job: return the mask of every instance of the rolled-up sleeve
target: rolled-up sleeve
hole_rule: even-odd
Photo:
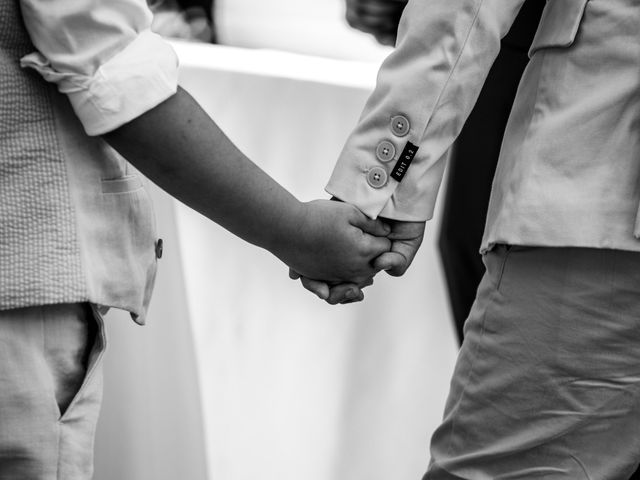
[[[36,50],[21,59],[21,66],[35,69],[48,81],[56,84],[59,91],[67,95],[87,134],[98,135],[111,131],[137,117],[173,95],[177,89],[177,57],[169,44],[150,30],[152,15],[144,0],[20,0],[25,25]]]

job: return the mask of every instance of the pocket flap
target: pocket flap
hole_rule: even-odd
[[[558,47],[568,47],[572,45],[575,39],[583,17],[586,5],[589,0],[548,0],[543,12],[537,31],[529,51],[529,58],[538,50],[543,48]]]

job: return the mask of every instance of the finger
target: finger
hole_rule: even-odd
[[[357,2],[350,7],[354,8],[358,13],[365,15],[386,17],[395,16],[402,12],[406,5],[401,2],[396,2],[385,0],[362,0]]]
[[[347,22],[351,27],[361,31],[375,35],[385,33],[396,33],[398,22],[404,6],[384,1],[372,3],[369,1],[358,1],[347,5],[345,17]]]
[[[358,26],[357,29],[373,35],[388,34],[395,34],[397,31],[397,24],[391,19],[383,17],[360,16],[357,22]]]
[[[365,13],[359,13],[357,16],[359,24],[367,26],[370,29],[377,33],[382,32],[396,32],[398,27],[399,20],[392,15],[384,14],[380,15]]]
[[[352,299],[346,299],[339,303],[343,304],[346,304],[359,302],[363,300],[364,298],[364,294],[361,290],[359,294],[356,298]]]
[[[360,229],[364,232],[379,237],[385,237],[390,234],[391,228],[389,224],[379,219],[372,220],[357,210],[356,213],[350,220],[350,224]]]
[[[313,293],[323,300],[327,300],[330,295],[330,289],[328,285],[324,282],[307,278],[308,277],[300,277],[301,282],[304,288]]]
[[[392,240],[421,242],[423,238],[425,229],[425,222],[406,222],[384,219],[382,220],[390,224],[392,231],[387,237]]]
[[[374,281],[373,277],[369,277],[364,280],[359,280],[357,283],[358,287],[361,289],[371,285],[373,285]]]
[[[386,252],[374,259],[373,265],[376,270],[385,270],[389,275],[396,276],[402,276],[408,267],[407,258],[400,253],[393,251],[389,252]]]
[[[362,289],[374,284],[374,279],[372,275],[368,277],[355,279],[350,282],[346,282],[330,286],[330,292],[329,299],[335,303],[344,303],[347,301],[361,301],[364,297]]]
[[[356,226],[366,233],[379,237],[385,237],[391,233],[391,227],[387,223],[379,219],[373,220],[363,216],[364,218],[359,219],[354,226]]]
[[[353,28],[361,31],[365,33],[372,33],[367,25],[363,23],[363,19],[358,5],[348,5],[346,10],[345,17],[348,25]]]
[[[362,292],[356,284],[350,283],[343,283],[331,287],[329,296],[326,300],[328,303],[334,305],[339,303],[343,303],[349,301],[356,301],[360,298],[364,298]]]
[[[408,269],[412,262],[421,244],[422,238],[404,241],[399,241],[393,242],[392,246],[391,251],[398,253],[403,256],[406,260],[406,264],[404,270]]]
[[[291,268],[289,270],[289,278],[293,280],[296,280],[302,276]]]
[[[353,28],[358,30],[362,30],[361,25],[360,18],[357,12],[354,8],[347,8],[345,16],[346,21],[349,26]],[[364,31],[368,34],[369,32]]]
[[[391,250],[393,243],[385,237],[380,237],[364,234],[364,237],[362,246],[363,250],[363,254],[369,258],[380,255]]]
[[[377,34],[375,35],[376,41],[382,45],[394,47],[396,43],[396,32],[394,31],[395,32]]]

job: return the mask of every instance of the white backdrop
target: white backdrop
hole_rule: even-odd
[[[426,468],[428,438],[439,421],[456,352],[456,345],[435,245],[435,219],[411,270],[401,280],[379,275],[361,304],[329,307],[287,278],[287,269],[268,253],[246,244],[192,211],[156,191],[160,229],[166,246],[147,328],[136,327],[119,314],[110,314],[111,351],[107,360],[105,404],[97,438],[96,480],[222,479],[227,480],[405,480],[419,479]],[[374,81],[377,64],[320,59],[270,51],[252,51],[194,44],[175,44],[182,63],[181,81],[246,153],[301,200],[327,196],[322,190],[345,138],[356,121]]]

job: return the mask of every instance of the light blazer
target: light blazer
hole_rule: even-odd
[[[640,222],[638,215],[640,194],[640,4],[637,0],[549,0],[530,51],[531,60],[524,74],[506,131],[492,192],[482,250],[486,250],[496,243],[554,246],[570,246],[640,250]],[[431,219],[449,150],[473,106],[504,37],[524,0],[410,0],[401,20],[397,48],[384,62],[375,88],[356,127],[346,144],[327,187],[329,193],[358,206],[368,215],[415,221]]]

